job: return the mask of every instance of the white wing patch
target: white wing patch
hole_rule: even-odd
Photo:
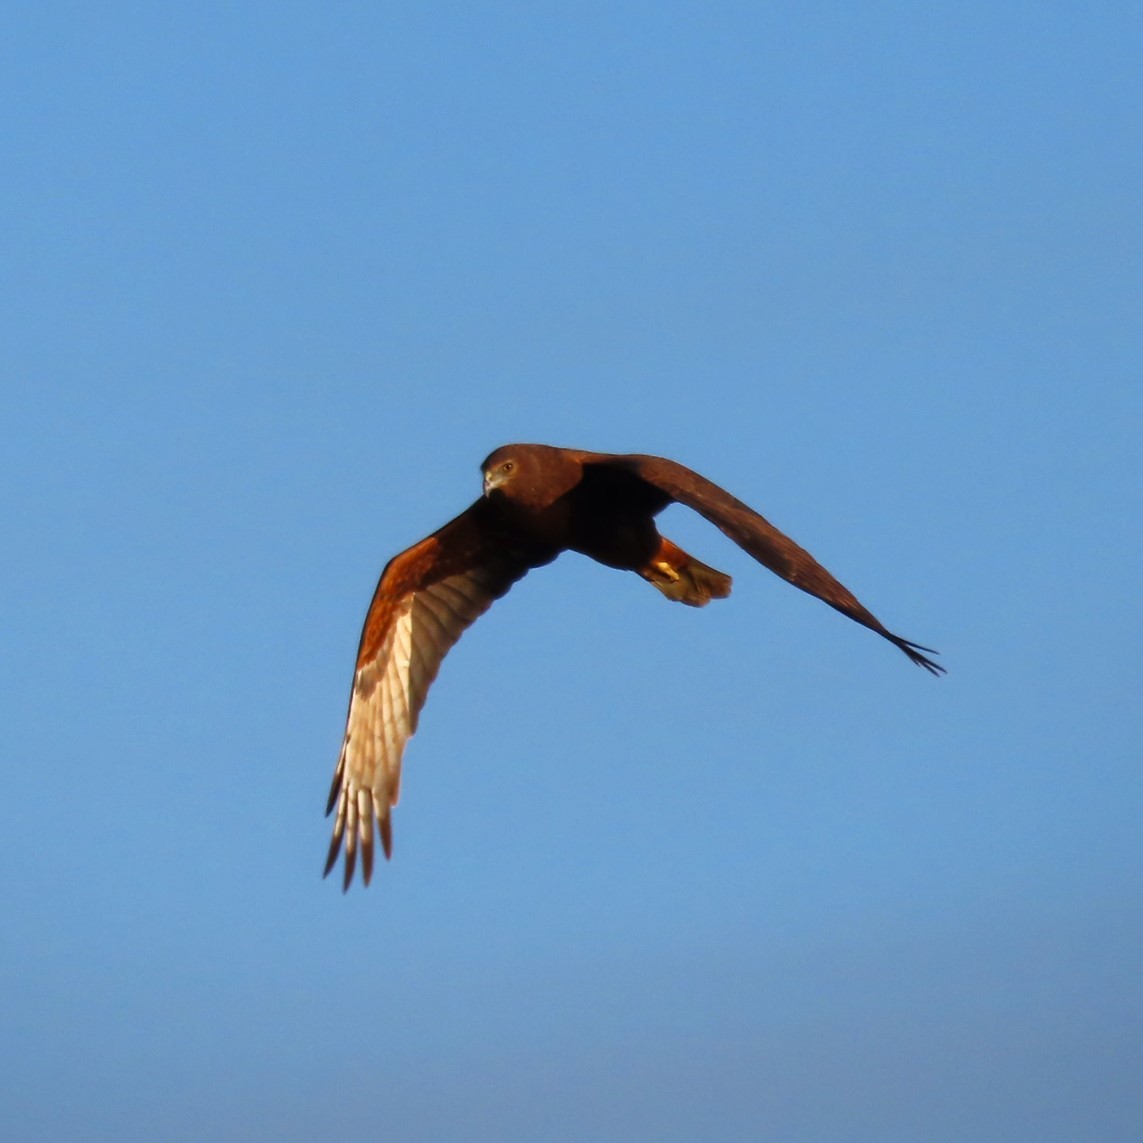
[[[345,850],[345,889],[352,880],[357,850],[361,849],[363,878],[367,885],[372,872],[374,823],[380,833],[386,857],[391,853],[390,809],[399,797],[402,757],[407,742],[416,729],[418,717],[443,658],[467,628],[527,570],[482,567],[452,576],[412,593],[396,604],[395,615],[376,655],[356,670],[343,744],[334,779],[331,801],[336,797],[336,815],[326,871],[333,867],[344,838]]]

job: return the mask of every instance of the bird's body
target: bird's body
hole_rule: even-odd
[[[697,607],[730,594],[731,577],[706,566],[659,534],[653,518],[673,501],[697,510],[770,570],[894,643],[917,664],[936,674],[944,671],[923,653],[929,650],[889,632],[858,600],[811,556],[754,511],[716,485],[674,461],[649,456],[601,454],[542,445],[509,445],[496,450],[483,462],[484,495],[453,521],[391,560],[381,575],[362,633],[343,744],[326,811],[338,810],[325,871],[330,872],[345,841],[344,887],[351,883],[359,846],[365,883],[372,872],[374,822],[387,857],[391,851],[390,808],[398,799],[402,753],[442,659],[463,631],[530,569],[549,563],[565,550],[577,551],[609,567],[635,572],[673,600]]]
[[[577,552],[609,567],[636,572],[678,601],[697,606],[730,593],[730,578],[700,564],[659,534],[653,518],[672,502],[672,497],[616,461],[641,462],[658,458],[610,456],[544,446],[507,446],[494,452],[485,462],[485,471],[494,474],[510,464],[508,480],[497,483],[495,475],[486,483],[493,505],[512,528],[558,554],[566,550]],[[692,567],[710,574],[693,583],[688,570]]]

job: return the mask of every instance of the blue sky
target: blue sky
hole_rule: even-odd
[[[0,1127],[6,1139],[415,1139],[935,1141],[1135,1139],[1143,1048],[1139,606],[1143,319],[1143,16],[1131,4],[777,4],[105,5],[17,4],[0,43],[0,518],[3,524],[3,903]],[[776,580],[700,519],[671,508],[662,530],[735,579],[734,596],[699,612],[670,605],[642,582],[571,556],[526,578],[448,657],[408,752],[393,858],[364,893],[321,881],[325,806],[362,616],[382,564],[476,498],[482,456],[516,439],[673,456],[720,482],[792,533],[892,628],[941,651],[950,675],[935,681],[879,639]]]

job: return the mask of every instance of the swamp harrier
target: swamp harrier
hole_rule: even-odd
[[[344,888],[352,882],[358,848],[366,885],[372,874],[375,822],[387,859],[392,845],[390,809],[398,800],[402,755],[441,661],[466,628],[531,569],[549,563],[565,550],[577,551],[613,568],[636,572],[672,600],[696,607],[730,594],[731,578],[695,559],[658,533],[653,517],[674,501],[700,513],[771,571],[892,642],[914,662],[937,676],[945,670],[926,656],[935,652],[889,632],[848,590],[806,552],[757,513],[712,482],[672,460],[642,455],[614,455],[520,443],[496,449],[483,463],[483,496],[457,517],[386,565],[367,613],[358,651],[345,733],[326,812],[337,811],[325,871],[331,871],[345,842]]]

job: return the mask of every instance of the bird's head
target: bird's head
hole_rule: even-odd
[[[482,464],[484,496],[535,509],[545,507],[578,483],[582,473],[581,466],[565,450],[545,445],[513,444],[497,448]]]

